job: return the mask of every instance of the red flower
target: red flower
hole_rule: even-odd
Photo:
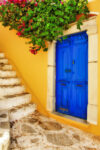
[[[37,54],[37,50],[35,50],[31,49],[30,52],[35,55]]]
[[[9,8],[7,12],[10,12]]]
[[[63,4],[62,0],[60,3],[63,5]]]
[[[24,32],[25,30],[26,29],[22,29],[21,32]]]
[[[17,32],[17,35],[20,36],[23,34],[21,32]]]
[[[18,0],[15,0],[12,2],[17,3],[18,3]]]
[[[18,26],[18,29],[22,29],[20,28],[25,27],[25,22],[22,23],[22,24]]]
[[[25,4],[20,5],[23,7],[25,7]]]
[[[29,23],[32,23],[34,21],[31,19],[30,18]]]
[[[20,0],[18,0],[18,4],[21,4],[23,2]]]
[[[12,0],[8,0],[8,2],[12,3],[14,1]]]
[[[28,1],[26,0],[22,0],[22,2],[26,3]]]
[[[34,5],[37,7],[38,5],[37,1]]]
[[[22,27],[22,25],[20,25],[19,24],[18,29],[21,29]]]
[[[25,27],[25,22],[24,23],[23,21],[22,26]]]
[[[27,0],[7,0],[11,3],[19,4],[23,4],[20,6],[25,7],[25,2],[26,4]]]

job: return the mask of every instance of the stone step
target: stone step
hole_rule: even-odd
[[[3,110],[8,110],[13,109],[13,108],[21,105],[30,103],[31,99],[31,94],[27,93],[22,93],[24,94],[20,94],[11,96],[5,96],[5,98],[0,99],[0,108],[1,112]]]
[[[21,80],[18,78],[0,78],[0,86],[3,85],[17,85],[21,83]]]
[[[0,60],[0,64],[8,64],[8,59],[2,58]]]
[[[0,111],[0,122],[9,122],[9,112],[7,111]]]
[[[0,70],[0,77],[16,77],[16,72],[14,71],[6,71]]]
[[[12,70],[12,65],[4,64],[0,64],[0,70],[6,70],[4,71]]]
[[[4,97],[3,96],[13,95],[20,94],[25,92],[25,87],[20,85],[4,85],[6,86],[2,85],[4,86],[0,86],[0,96]]]
[[[9,149],[10,139],[10,126],[9,117],[9,113],[7,112],[1,112],[0,110],[0,150],[8,150]]]
[[[1,134],[0,139],[0,150],[8,150],[9,149],[10,141],[10,128],[9,130],[7,129],[8,130],[4,129],[5,130],[0,129],[0,136]]]
[[[5,54],[1,52],[0,53],[0,58],[4,58],[5,56]]]
[[[29,104],[23,106],[23,104],[21,107],[17,107],[10,111],[10,116],[9,114],[10,118],[10,122],[17,120],[21,120],[20,119],[29,115],[35,112],[36,108],[36,104],[31,103]]]

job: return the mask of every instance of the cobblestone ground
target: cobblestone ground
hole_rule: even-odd
[[[11,123],[11,145],[10,149],[13,150],[100,150],[100,137],[97,137],[93,135],[86,133],[78,129],[65,125],[60,124],[54,120],[43,116],[41,115],[37,112],[35,112],[35,113],[18,121],[14,122]]]

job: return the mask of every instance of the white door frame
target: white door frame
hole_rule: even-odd
[[[84,31],[87,31],[88,37],[88,111],[87,120],[89,123],[97,125],[98,123],[98,39],[97,24],[96,20],[97,18],[98,17],[94,16],[83,22],[83,24],[81,27],[81,31],[78,29],[76,23],[71,24],[71,28],[70,28],[66,31],[64,31],[64,35],[68,35]],[[48,56],[48,75],[47,80],[48,80],[47,101],[47,110],[51,112],[55,112],[55,106],[56,98],[55,94],[56,80],[56,41],[54,41],[49,45]]]

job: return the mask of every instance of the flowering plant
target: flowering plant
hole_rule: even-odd
[[[42,47],[44,51],[48,50],[47,44],[46,46],[46,41],[51,42],[54,40],[58,40],[59,36],[63,36],[63,31],[68,29],[70,27],[69,24],[76,21],[77,21],[77,22],[77,26],[79,29],[82,24],[83,19],[87,18],[89,11],[87,7],[87,0],[61,0],[63,1],[57,0],[9,0],[8,1],[1,5],[0,8],[0,20],[3,24],[5,26],[10,26],[9,30],[13,29],[17,30],[17,35],[21,37],[29,38],[30,40],[29,44],[30,43],[34,44],[33,45],[30,50],[32,54],[37,54],[37,50],[38,52]],[[84,14],[78,21],[77,20],[76,17],[79,14]]]

